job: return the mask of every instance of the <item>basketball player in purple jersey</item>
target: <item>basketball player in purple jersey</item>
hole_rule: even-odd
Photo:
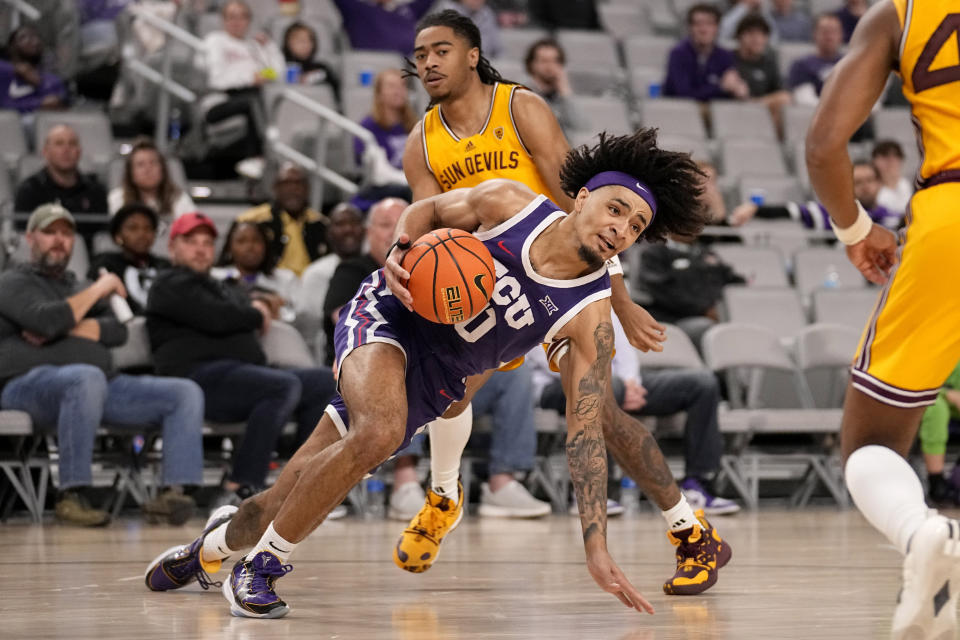
[[[547,338],[566,341],[567,351],[558,362],[567,396],[567,454],[580,509],[588,569],[600,587],[634,609],[652,613],[652,607],[622,573],[606,549],[606,457],[603,422],[609,418],[603,400],[609,392],[613,334],[610,318],[610,281],[603,262],[635,243],[644,232],[653,241],[670,234],[695,235],[706,221],[697,199],[702,176],[688,155],[657,149],[653,130],[642,130],[629,137],[602,137],[598,146],[571,151],[563,168],[563,187],[575,199],[571,214],[517,182],[497,180],[435,196],[409,206],[399,222],[399,234],[417,237],[431,228],[454,227],[478,234],[498,263],[491,301],[476,317],[458,325],[437,325],[413,313],[390,291],[382,269],[369,276],[339,321],[335,334],[340,392],[310,437],[290,460],[273,487],[244,501],[238,511],[216,511],[196,541],[167,550],[147,568],[146,585],[155,591],[180,588],[196,579],[205,587],[226,557],[252,545],[222,585],[233,615],[276,619],[290,611],[275,591],[276,581],[293,568],[287,563],[297,544],[316,528],[366,472],[383,462],[420,427],[446,410],[444,392],[458,400],[470,393],[463,380],[529,351]],[[708,562],[720,567],[729,557],[728,546],[707,526],[686,543]],[[395,264],[391,278],[404,275]]]
[[[469,19],[452,10],[426,16],[418,25],[414,53],[417,75],[431,98],[431,108],[411,132],[404,155],[404,171],[417,201],[454,188],[476,186],[491,178],[505,178],[521,182],[535,192],[546,194],[564,210],[572,210],[574,193],[564,193],[559,172],[570,146],[549,106],[533,92],[504,80],[483,56],[479,30]],[[463,500],[459,479],[462,454],[472,431],[472,412],[467,401],[454,403],[440,419],[430,425],[430,480],[424,504],[405,529],[393,551],[394,563],[404,570],[417,573],[428,570],[436,559],[442,542],[463,518]],[[701,522],[676,516],[689,511],[686,500],[676,483],[655,440],[645,426],[620,408],[611,393],[605,400],[609,419],[604,422],[604,435],[614,458],[659,508],[668,525],[670,542],[677,545],[695,533]],[[643,350],[662,350],[663,327],[629,298],[617,263],[611,267],[611,303],[633,346]],[[716,567],[694,562],[682,546],[675,574],[662,585],[666,593],[690,595],[705,591],[716,582]],[[484,384],[492,370],[468,380],[468,387],[474,391]]]

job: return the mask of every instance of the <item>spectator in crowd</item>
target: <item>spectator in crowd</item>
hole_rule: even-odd
[[[572,132],[586,127],[585,119],[576,107],[571,99],[573,92],[570,85],[565,66],[566,60],[565,52],[556,40],[548,37],[533,43],[526,52],[525,61],[526,70],[532,82],[531,88],[546,101],[553,111],[564,133],[569,137]]]
[[[205,121],[215,123],[237,115],[245,117],[247,127],[246,136],[226,155],[242,158],[236,169],[239,174],[256,179],[262,176],[264,165],[262,157],[264,120],[260,89],[264,84],[275,81],[285,69],[286,64],[280,49],[263,33],[249,34],[252,15],[250,7],[241,0],[230,0],[221,7],[224,30],[211,32],[204,40],[207,63],[207,85],[214,93],[205,97],[203,103],[206,110]]]
[[[500,27],[504,29],[519,28],[524,28],[529,24],[530,20],[527,0],[489,0],[487,4],[495,11]]]
[[[328,85],[334,93],[335,98],[339,101],[340,97],[340,85],[338,76],[328,64],[316,58],[318,43],[317,35],[313,28],[302,22],[297,21],[292,24],[284,31],[282,51],[288,67],[295,64],[299,71],[299,83],[309,85]]]
[[[82,152],[78,136],[69,125],[57,125],[50,129],[44,141],[42,152],[45,162],[44,168],[26,179],[17,187],[14,208],[20,212],[32,211],[43,203],[58,202],[65,208],[73,213],[105,213],[107,209],[106,189],[94,174],[84,174],[78,169]]]
[[[237,218],[237,222],[253,222],[263,227],[272,251],[278,258],[277,267],[290,270],[299,277],[311,262],[327,253],[327,228],[329,221],[324,215],[309,207],[310,188],[306,173],[298,166],[292,163],[286,163],[278,170],[274,183],[274,202],[260,205],[243,213]]]
[[[247,497],[264,486],[272,454],[285,424],[292,418],[298,423],[298,438],[301,442],[312,432],[336,388],[332,374],[328,368],[281,370],[266,366],[266,358],[256,334],[270,331],[273,313],[268,304],[259,299],[251,299],[241,287],[220,282],[209,276],[214,260],[216,228],[209,218],[198,212],[177,218],[170,230],[170,253],[175,267],[161,273],[150,290],[147,308],[147,326],[157,372],[162,375],[187,377],[199,384],[205,398],[205,416],[211,420],[225,422],[246,421],[246,430],[234,454],[233,467],[223,485],[225,501],[232,502]]]
[[[946,448],[949,437],[949,423],[951,419],[960,419],[960,362],[944,383],[934,404],[926,408],[922,416],[919,435],[924,462],[928,476],[927,500],[933,507],[953,507],[960,506],[960,490],[944,474]]]
[[[142,139],[135,142],[125,160],[121,186],[111,189],[107,197],[108,212],[113,215],[123,206],[135,203],[143,203],[154,209],[162,222],[168,226],[174,218],[197,209],[196,205],[187,192],[172,179],[166,159],[151,140]]]
[[[487,4],[486,0],[441,0],[433,8],[434,12],[450,9],[470,18],[480,31],[485,56],[489,58],[499,58],[503,53],[503,49],[499,23],[496,12]]]
[[[869,8],[870,4],[868,0],[844,0],[844,6],[837,10],[835,13],[841,22],[843,31],[843,39],[844,43],[848,43],[859,20]]]
[[[903,175],[904,153],[899,143],[894,140],[888,139],[878,141],[872,150],[871,158],[881,177],[881,185],[877,198],[877,203],[895,214],[904,215],[914,190],[912,182]]]
[[[714,495],[713,483],[720,469],[720,460],[723,453],[723,440],[719,428],[718,411],[720,399],[719,383],[713,373],[707,369],[686,369],[682,368],[641,370],[636,350],[630,346],[619,320],[613,319],[616,343],[626,345],[615,353],[612,363],[613,373],[611,384],[618,405],[626,412],[644,416],[663,417],[685,412],[684,439],[685,476],[679,486],[694,509],[702,509],[709,515],[731,514],[740,510],[740,506],[730,500]],[[534,393],[541,407],[563,413],[567,405],[558,374],[550,370],[542,349],[531,360],[531,364],[537,368],[535,386],[542,390]]]
[[[781,139],[783,135],[783,109],[791,100],[790,93],[783,89],[776,53],[769,47],[770,31],[768,23],[758,14],[749,14],[741,20],[736,29],[736,38],[739,44],[735,54],[737,71],[749,87],[750,98],[764,103],[770,110],[771,115]]]
[[[595,0],[567,0],[563,2],[557,2],[553,0],[528,0],[528,11],[531,18],[542,26],[550,30],[561,29],[595,30],[600,28],[599,18]]]
[[[753,218],[791,218],[812,229],[830,230],[830,216],[824,207],[817,202],[811,201],[805,204],[792,202],[758,205],[752,202],[743,203],[734,209],[730,217],[730,224],[736,226],[743,225]],[[853,162],[853,179],[855,196],[875,223],[895,231],[902,225],[903,215],[889,210],[878,202],[878,196],[881,184],[879,171],[872,162],[863,160]]]
[[[62,521],[91,527],[108,523],[108,513],[90,506],[91,467],[96,431],[103,422],[131,428],[131,434],[161,424],[163,443],[163,483],[166,489],[144,506],[149,517],[164,517],[172,524],[182,524],[194,513],[194,500],[183,494],[183,487],[202,484],[202,437],[203,395],[195,383],[182,379],[118,374],[113,370],[109,348],[124,344],[128,332],[112,313],[106,299],[112,295],[125,295],[124,285],[114,273],[106,273],[91,284],[80,284],[66,268],[75,242],[75,221],[69,212],[58,204],[38,206],[28,220],[26,240],[31,250],[31,262],[0,273],[0,408],[26,411],[40,428],[55,428],[58,437],[60,494],[54,510]]]
[[[79,10],[80,31],[77,73],[75,79],[76,87],[79,94],[102,103],[109,101],[120,72],[121,50],[120,32],[117,25],[118,17],[133,0],[75,0]]]
[[[730,284],[742,284],[746,281],[706,246],[698,243],[691,237],[670,236],[666,242],[648,247],[642,252],[638,278],[638,297],[642,299],[645,307],[658,321],[677,324],[688,336],[699,350],[703,334],[719,320],[718,305],[722,298],[723,288]]]
[[[703,184],[703,192],[700,197],[700,200],[706,208],[709,214],[709,220],[710,224],[722,224],[726,219],[726,206],[723,195],[718,182],[718,173],[716,168],[711,161],[700,160],[697,163],[700,170],[704,173],[706,177]]]
[[[737,72],[733,53],[716,45],[720,13],[716,6],[709,4],[697,4],[688,9],[687,20],[689,36],[673,48],[670,53],[663,92],[667,96],[689,98],[702,101],[720,98],[745,98],[749,96],[749,88]]]
[[[803,42],[811,41],[812,20],[806,12],[796,8],[793,0],[772,0],[772,8],[770,14],[776,26],[774,32],[778,34],[780,41]]]
[[[159,271],[170,267],[171,263],[167,259],[153,255],[151,251],[156,241],[159,219],[156,211],[147,205],[137,202],[122,206],[110,220],[109,232],[119,250],[97,254],[92,258],[88,278],[92,281],[98,279],[102,269],[117,275],[123,283],[127,293],[127,301],[134,315],[141,315],[145,313],[149,290]]]
[[[63,81],[55,74],[44,71],[42,64],[44,47],[37,30],[29,25],[22,25],[11,33],[7,45],[8,61],[0,60],[0,109],[12,109],[26,115],[40,109],[57,109],[65,107],[68,102],[68,93]]]
[[[841,21],[835,14],[825,13],[817,16],[813,36],[816,52],[793,62],[790,69],[788,82],[795,104],[816,105],[825,80],[841,57],[840,49],[843,42],[843,34]]]
[[[7,8],[0,12],[0,34],[7,36],[12,33],[14,24],[29,24],[37,31],[41,42],[47,45],[43,57],[43,68],[67,82],[73,79],[76,71],[80,48],[80,21],[78,3],[59,0],[30,0],[30,5],[40,13],[39,19],[35,21],[24,20],[24,16]]]
[[[744,18],[750,15],[758,16],[767,26],[767,36],[773,35],[773,39],[777,40],[776,21],[766,4],[765,0],[735,0],[730,8],[724,13],[719,26],[719,40],[731,40],[738,37],[739,25]]]
[[[317,361],[328,365],[332,364],[333,353],[326,353],[326,336],[322,331],[324,314],[323,310],[328,287],[334,272],[341,261],[359,256],[363,247],[364,237],[364,215],[358,208],[347,202],[336,205],[329,215],[330,223],[327,234],[330,252],[312,263],[302,274],[301,294],[296,303],[298,327],[312,345],[317,355]]]
[[[245,290],[251,299],[265,301],[271,309],[272,317],[291,324],[295,319],[294,303],[299,293],[299,279],[291,270],[276,267],[277,257],[267,238],[265,229],[256,223],[235,221],[229,229],[217,266],[211,270],[211,276],[218,280],[236,284]]]
[[[406,2],[393,2],[389,0],[334,0],[343,18],[343,26],[353,49],[393,51],[403,55],[412,55],[416,24],[430,9],[436,0],[410,0]]]
[[[387,160],[392,167],[402,173],[402,158],[408,134],[417,121],[417,117],[410,103],[407,86],[401,71],[397,69],[390,69],[379,72],[375,78],[371,113],[361,120],[360,125],[370,131],[385,154]],[[357,162],[362,163],[366,144],[358,138],[354,138],[354,146]]]

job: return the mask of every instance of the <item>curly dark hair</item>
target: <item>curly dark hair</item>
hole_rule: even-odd
[[[605,132],[599,133],[599,142],[592,147],[585,145],[571,149],[566,156],[560,173],[562,188],[569,197],[575,198],[580,189],[596,174],[606,171],[620,171],[635,177],[650,188],[656,198],[658,209],[650,225],[643,232],[639,238],[651,242],[659,242],[672,234],[691,236],[698,234],[708,221],[708,214],[700,199],[706,177],[688,153],[669,151],[657,147],[657,130],[653,128],[641,128],[631,135],[614,136]]]

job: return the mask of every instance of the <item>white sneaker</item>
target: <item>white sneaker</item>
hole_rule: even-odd
[[[255,181],[262,178],[266,168],[266,163],[264,157],[252,157],[239,161],[235,166],[236,173],[245,178]]]
[[[426,499],[426,495],[419,483],[411,481],[394,488],[389,500],[388,517],[389,519],[401,521],[409,521],[418,514]]]
[[[740,506],[735,502],[725,498],[714,496],[706,489],[700,481],[695,478],[685,478],[679,486],[688,503],[694,511],[701,509],[708,515],[725,515],[740,512]]]
[[[607,517],[614,517],[622,515],[625,510],[624,506],[612,499],[608,498],[607,501]],[[568,510],[568,514],[571,516],[579,517],[578,503],[575,497],[571,500],[571,505]]]
[[[341,504],[333,509],[327,516],[324,521],[340,519],[348,515],[348,509],[345,505]]]
[[[551,512],[551,504],[538,500],[529,493],[524,486],[515,480],[513,480],[495,492],[491,491],[487,483],[482,483],[481,500],[478,512],[480,516],[487,517],[518,518],[535,518],[545,516]]]
[[[935,514],[928,518],[912,536],[903,566],[903,584],[893,618],[892,636],[894,640],[946,640],[955,638],[956,622],[957,596],[960,591],[960,522]]]

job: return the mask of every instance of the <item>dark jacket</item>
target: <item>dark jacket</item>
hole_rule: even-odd
[[[334,357],[335,347],[333,338],[335,326],[331,319],[331,313],[335,310],[348,304],[356,295],[363,280],[380,267],[370,254],[344,259],[338,266],[331,277],[323,307],[323,325],[327,340],[326,354],[327,358],[326,365],[331,365]]]
[[[674,322],[682,318],[705,315],[721,299],[723,287],[729,284],[741,284],[745,282],[744,278],[737,274],[706,247],[699,245],[670,244],[654,245],[645,249],[642,254],[638,284],[650,301],[645,307],[659,322]]]
[[[101,213],[106,214],[108,210],[106,189],[94,174],[80,174],[77,183],[71,187],[62,187],[53,180],[45,168],[27,178],[17,187],[14,210],[18,212],[31,212],[40,205],[56,201],[72,213]]]
[[[100,326],[100,338],[99,342],[68,335],[77,324],[67,299],[90,284],[79,283],[72,272],[66,271],[60,279],[46,276],[31,265],[18,265],[0,274],[0,385],[40,365],[91,364],[110,374],[113,368],[109,348],[123,344],[127,338],[127,328],[116,320],[106,300],[101,300],[88,311],[85,318],[95,318]],[[36,346],[24,340],[21,334],[24,329],[49,339],[44,345]]]
[[[160,271],[171,267],[170,261],[160,257],[149,255],[146,264],[142,266],[131,263],[123,252],[109,252],[99,254],[93,257],[87,276],[92,280],[98,278],[101,267],[117,275],[123,282],[128,294],[127,301],[134,315],[144,315],[147,297],[150,287]]]
[[[150,289],[147,306],[147,326],[157,374],[185,377],[199,364],[210,361],[228,359],[261,365],[267,361],[255,333],[262,326],[262,314],[250,305],[250,300],[242,289],[222,283],[205,274],[201,274],[184,267],[175,267],[161,273]]]

